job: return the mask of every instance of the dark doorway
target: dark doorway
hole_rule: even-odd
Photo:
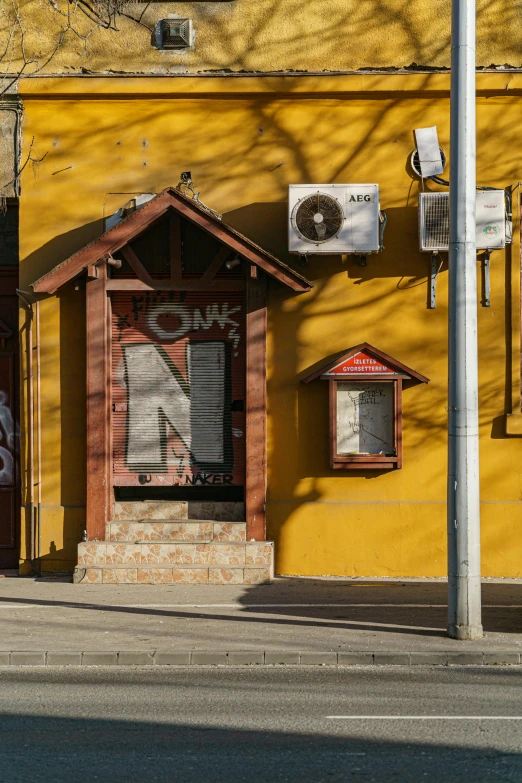
[[[7,209],[0,212],[0,568],[17,568],[19,563],[20,491],[19,444],[19,355],[18,302],[16,291],[18,284],[18,215],[17,206],[8,204]]]

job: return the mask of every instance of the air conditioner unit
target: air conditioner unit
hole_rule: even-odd
[[[419,199],[419,231],[420,251],[425,252],[448,252],[449,246],[449,193],[421,193]],[[506,225],[505,192],[500,190],[494,190],[476,191],[476,248],[482,250],[504,248],[506,243]]]
[[[302,255],[311,254],[359,254],[364,255],[379,252],[380,248],[379,230],[380,226],[379,187],[375,184],[307,184],[307,185],[289,185],[289,252]]]

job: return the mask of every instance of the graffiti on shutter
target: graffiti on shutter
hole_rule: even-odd
[[[16,443],[18,436],[18,425],[15,421],[13,414],[14,406],[13,381],[13,355],[3,353],[0,357],[0,377],[3,382],[4,388],[0,390],[0,486],[14,486],[15,480]]]
[[[114,294],[112,300],[113,338],[113,469],[115,485],[198,486],[235,485],[244,483],[245,419],[245,378],[244,309],[242,293],[168,292],[148,292],[143,294]]]

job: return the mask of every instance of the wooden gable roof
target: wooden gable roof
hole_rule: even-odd
[[[186,196],[170,186],[137,210],[34,282],[31,286],[35,292],[53,294],[62,286],[77,276],[87,267],[95,265],[136,238],[156,222],[170,210],[174,210],[182,217],[192,222],[211,235],[228,248],[294,291],[300,293],[308,291],[313,287],[312,283],[274,256],[225,223],[214,213],[206,208],[199,202]]]
[[[333,361],[329,361],[301,380],[304,383],[308,383],[319,377],[326,378],[341,378],[349,375],[352,379],[354,374],[371,378],[371,373],[364,373],[348,367],[344,370],[343,365],[359,355],[370,358],[377,362],[377,372],[379,376],[384,375],[399,376],[425,383],[429,382],[428,378],[366,342],[364,342],[342,352],[338,354]]]

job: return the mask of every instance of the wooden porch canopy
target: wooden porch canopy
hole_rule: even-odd
[[[266,281],[269,275],[297,293],[308,292],[313,285],[290,267],[223,222],[218,215],[171,186],[33,283],[34,292],[53,294],[62,286],[83,274],[89,279],[86,286],[87,474],[86,526],[88,540],[104,539],[106,522],[110,517],[114,497],[111,441],[112,421],[111,398],[111,293],[129,291],[244,291],[246,331],[246,439],[245,513],[248,539],[266,540],[265,518],[267,469],[266,436],[266,334],[267,330]],[[212,240],[213,251],[197,274],[183,274],[182,221]],[[166,233],[163,255],[164,269],[160,276],[149,271],[134,249],[148,229],[159,230],[160,224]],[[237,257],[245,263],[241,274],[223,274],[222,267]],[[113,274],[121,265],[121,256],[126,264],[126,274]]]
[[[176,223],[172,223],[171,238],[171,279],[169,283],[152,279],[128,244],[171,211],[193,223],[216,239],[224,246],[223,250],[211,263],[202,280],[193,286],[200,288],[202,283],[213,289],[215,275],[226,260],[226,249],[231,253],[235,253],[294,291],[300,293],[311,290],[312,285],[306,278],[225,223],[215,214],[197,201],[184,195],[174,188],[169,187],[86,246],[55,267],[32,284],[34,292],[52,294],[65,284],[87,270],[90,277],[97,277],[96,266],[120,250],[138,278],[132,287],[150,290],[187,288],[186,284],[182,286],[180,238]],[[111,288],[110,281],[107,288]]]

